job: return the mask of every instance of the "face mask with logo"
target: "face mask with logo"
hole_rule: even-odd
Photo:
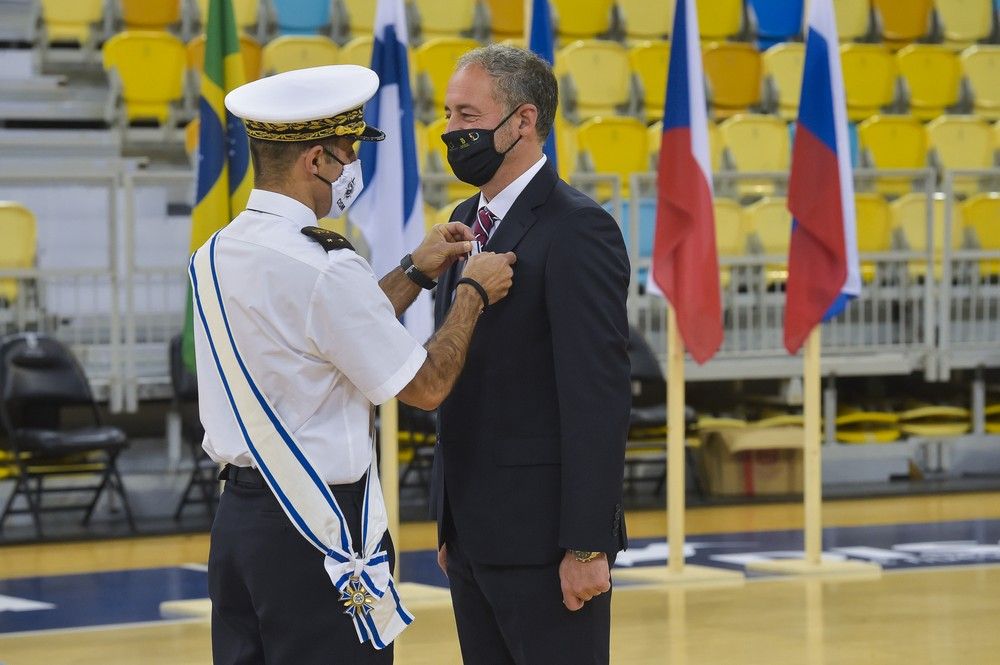
[[[330,186],[332,195],[331,209],[326,217],[335,218],[342,216],[359,196],[364,187],[360,158],[345,164],[331,152],[324,147],[324,151],[334,159],[343,165],[342,173],[335,181],[331,181],[318,174],[313,174]]]
[[[494,142],[494,133],[517,112],[517,107],[492,129],[471,129],[457,130],[443,134],[441,138],[447,147],[447,159],[455,175],[462,181],[479,188],[492,179],[500,167],[507,153],[515,147],[520,140],[520,136],[503,152],[497,151]]]

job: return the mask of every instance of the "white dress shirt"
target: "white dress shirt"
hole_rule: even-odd
[[[328,252],[299,230],[317,224],[313,211],[294,199],[272,192],[254,189],[245,210],[220,232],[216,246],[216,263],[219,284],[237,348],[257,385],[290,429],[311,463],[328,484],[349,484],[361,478],[371,463],[370,408],[391,398],[409,383],[426,359],[426,351],[398,322],[391,304],[366,261],[349,249]],[[227,399],[201,325],[194,326],[201,419],[206,432],[203,446],[215,462],[252,467],[252,458]]]
[[[546,162],[547,157],[543,154],[540,159],[516,179],[507,186],[491,200],[487,201],[485,196],[481,191],[477,210],[485,206],[498,220],[491,228],[485,249],[488,250],[488,242],[496,233],[498,228],[514,203],[532,179]]]

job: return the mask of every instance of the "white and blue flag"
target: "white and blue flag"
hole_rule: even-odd
[[[417,247],[425,235],[425,230],[414,122],[414,105],[410,82],[407,48],[408,38],[403,0],[379,0],[377,4],[371,67],[380,77],[379,91],[365,106],[365,121],[383,130],[387,136],[382,142],[363,142],[360,155],[365,186],[358,200],[351,209],[350,219],[362,232],[370,250],[370,263],[376,275],[383,276],[398,266],[400,258]],[[420,342],[426,341],[433,331],[432,305],[429,291],[422,291],[403,317],[403,322],[409,332]]]

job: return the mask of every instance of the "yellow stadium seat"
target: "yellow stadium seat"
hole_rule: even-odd
[[[849,41],[863,38],[868,34],[870,27],[870,0],[834,0],[834,7],[838,36],[841,41]]]
[[[912,251],[926,253],[928,249],[927,235],[927,196],[923,193],[911,193],[903,196],[893,202],[890,206],[893,228],[902,246]],[[944,244],[944,221],[946,200],[943,194],[937,194],[933,196],[932,216],[932,225],[934,237],[934,275],[937,281],[941,278],[942,270],[941,263]],[[961,248],[963,241],[962,208],[956,205],[951,208],[953,216],[951,245],[953,250]],[[927,274],[926,260],[915,259],[909,263],[908,272],[912,277],[922,277]]]
[[[105,70],[115,70],[120,79],[127,120],[155,119],[163,125],[171,116],[171,104],[182,99],[186,60],[184,43],[169,33],[158,31],[124,31],[109,39],[103,47],[103,61]]]
[[[858,128],[860,147],[870,155],[874,167],[878,169],[916,169],[925,168],[927,161],[927,140],[924,128],[917,120],[909,116],[876,115],[861,123]],[[888,194],[904,194],[912,189],[912,177],[884,176],[878,178],[876,186],[879,191]]]
[[[414,51],[412,60],[418,91],[426,108],[433,109],[434,115],[440,114],[443,109],[447,84],[455,68],[456,63],[463,54],[479,46],[475,40],[460,38],[438,38],[427,41]]]
[[[182,0],[120,0],[121,16],[127,30],[164,30],[181,20]]]
[[[341,0],[347,13],[347,23],[349,31],[352,36],[368,36],[372,35],[374,30],[376,3],[374,0]]]
[[[985,428],[987,433],[994,434],[1000,433],[1000,403],[995,403],[987,406],[984,412],[986,419]]]
[[[770,264],[765,267],[766,280],[770,283],[787,280],[787,259],[793,218],[787,208],[787,199],[783,197],[766,197],[743,209],[743,228],[757,239],[763,254],[782,258],[780,263]]]
[[[630,40],[664,39],[672,30],[674,7],[672,0],[651,1],[647,0],[617,0],[618,11],[624,24],[625,38]]]
[[[615,116],[630,100],[630,77],[631,73],[628,51],[622,46],[614,42],[601,40],[579,40],[561,49],[556,53],[554,71],[565,99],[571,99],[568,109],[573,119],[580,121],[597,116]]]
[[[706,41],[717,40],[724,40],[736,36],[741,32],[743,25],[743,0],[697,0],[699,28],[701,39]],[[669,2],[670,6],[675,3]]]
[[[612,11],[616,0],[550,0],[550,5],[553,21],[557,35],[561,41],[569,42],[581,39],[591,39],[609,32],[612,26]]]
[[[419,17],[420,33],[424,40],[439,37],[458,37],[472,32],[475,26],[477,0],[410,0]]]
[[[556,134],[556,145],[559,176],[568,182],[576,170],[579,157],[579,149],[577,141],[577,127],[567,122],[561,114],[557,112],[554,127]]]
[[[787,120],[795,119],[798,113],[804,60],[804,44],[788,42],[775,45],[763,53],[762,57],[765,76],[775,93],[778,114]]]
[[[856,228],[858,251],[862,253],[881,253],[890,251],[892,247],[892,221],[888,204],[884,198],[877,194],[863,193],[855,195]],[[861,271],[862,279],[866,282],[872,281],[876,275],[876,262],[861,260]]]
[[[524,3],[507,0],[486,0],[486,5],[489,11],[491,23],[491,29],[494,41],[500,41],[511,38],[523,38],[524,24]]]
[[[940,167],[946,170],[975,169],[989,169],[993,167],[994,159],[994,136],[993,129],[985,120],[972,116],[946,115],[935,119],[926,126],[929,148],[933,150]],[[978,177],[961,176],[954,179],[954,191],[969,195],[978,189]]]
[[[642,87],[645,115],[648,121],[659,120],[663,115],[666,92],[666,84],[670,53],[670,43],[666,41],[645,41],[633,45],[629,50],[629,58],[632,70],[638,78]]]
[[[711,94],[711,101],[716,117],[723,118],[744,111],[760,102],[762,71],[760,54],[752,45],[744,43],[726,42],[710,43],[704,50],[703,55],[704,70]]]
[[[263,50],[263,73],[267,75],[305,68],[339,63],[340,49],[332,39],[319,35],[288,35],[275,38],[266,45]]]
[[[772,115],[739,114],[728,119],[719,125],[720,136],[736,170],[744,172],[787,172],[790,166],[790,142],[787,124],[782,120]],[[737,181],[737,190],[741,196],[774,194],[776,188],[774,180],[762,179]]]
[[[263,56],[260,44],[253,38],[245,34],[239,34],[241,54],[243,59],[247,81],[255,80],[260,77]],[[189,69],[199,72],[203,69],[206,36],[202,34],[192,39],[187,45],[187,65]]]
[[[707,128],[708,132],[711,167],[714,174],[722,168],[722,157],[724,146],[719,130],[718,125],[709,120]],[[649,127],[648,131],[649,143],[649,149],[653,164],[655,164],[659,153],[663,130],[662,121],[658,121]]]
[[[747,252],[747,235],[744,225],[741,206],[733,199],[715,198],[714,205],[715,228],[717,251],[720,258],[727,257],[741,257]],[[723,289],[731,283],[731,268],[724,266],[720,266],[720,282]]]
[[[972,197],[962,205],[962,214],[965,227],[972,230],[979,248],[993,252],[1000,252],[1000,193],[992,192],[977,195]],[[1000,275],[1000,260],[982,260],[979,264],[980,274],[992,276]]]
[[[259,0],[231,0],[233,8],[234,16],[237,28],[243,30],[251,30],[258,24],[260,3]],[[197,0],[199,15],[199,19],[203,30],[206,30],[207,17],[210,0]]]
[[[867,443],[889,443],[899,440],[901,433],[897,415],[893,413],[877,411],[846,410],[836,418],[836,437],[839,442],[846,443],[860,444]]]
[[[447,160],[447,149],[440,137],[447,131],[447,119],[442,117],[427,125],[426,134],[428,162],[433,168],[428,170],[445,173],[454,177],[454,173]],[[446,200],[463,199],[473,195],[479,189],[455,179],[454,182],[450,182],[446,188]]]
[[[970,411],[964,408],[951,406],[927,405],[920,405],[901,411],[898,415],[902,432],[907,435],[928,437],[957,436],[967,433],[971,429]]]
[[[956,104],[959,98],[961,75],[959,59],[954,52],[943,46],[919,44],[911,44],[898,52],[896,56],[899,70],[906,82],[909,90],[911,114],[921,120],[929,120],[944,113],[945,108]]]
[[[374,39],[370,36],[361,36],[355,38],[340,48],[339,64],[354,64],[367,67],[371,67],[372,54]]]
[[[75,42],[81,45],[94,43],[94,26],[102,21],[104,6],[104,0],[41,0],[41,7],[42,20],[45,27],[47,42]]]
[[[897,77],[897,64],[891,53],[881,45],[867,44],[845,44],[840,47],[846,100],[849,120],[860,121],[878,113],[884,107],[892,104],[895,96],[895,85]]]
[[[977,45],[969,48],[962,52],[961,57],[962,70],[971,87],[974,100],[974,109],[977,114],[991,120],[1000,119],[1000,46],[994,45]]]
[[[595,172],[600,174],[611,173],[619,175],[621,183],[621,196],[626,199],[630,194],[629,178],[631,174],[649,172],[648,160],[647,127],[639,120],[629,117],[612,116],[593,118],[581,124],[577,132],[577,142],[580,152],[588,155]],[[611,190],[609,186],[599,186],[598,197],[601,201],[611,199]]]
[[[880,22],[882,35],[887,44],[897,47],[918,40],[927,34],[931,26],[931,17],[934,0],[872,0],[876,15]]]
[[[5,240],[0,245],[0,270],[27,269],[34,268],[37,250],[37,224],[34,214],[21,204],[11,201],[0,201],[0,234]],[[0,279],[0,299],[10,303],[17,299],[19,291],[17,279]]]
[[[935,4],[939,20],[942,24],[945,43],[950,46],[959,48],[971,45],[975,42],[989,37],[992,31],[994,6],[993,0],[936,0]]]

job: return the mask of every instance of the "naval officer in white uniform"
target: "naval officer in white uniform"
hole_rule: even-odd
[[[471,251],[472,230],[462,224],[439,225],[381,281],[344,238],[314,227],[319,218],[342,215],[363,188],[360,164],[352,146],[356,140],[380,141],[385,134],[364,122],[362,106],[378,88],[377,74],[360,66],[328,66],[280,74],[244,85],[227,95],[226,108],[245,121],[256,181],[245,210],[193,255],[191,273],[195,295],[195,336],[201,417],[206,431],[204,449],[224,467],[225,488],[212,530],[209,567],[214,663],[295,665],[392,662],[392,639],[410,620],[389,579],[394,555],[385,523],[371,436],[373,406],[393,397],[418,408],[434,410],[451,389],[461,369],[479,313],[505,296],[512,282],[514,255],[482,253],[469,258],[448,320],[424,346],[410,336],[398,320],[422,288],[432,288],[438,275]]]

